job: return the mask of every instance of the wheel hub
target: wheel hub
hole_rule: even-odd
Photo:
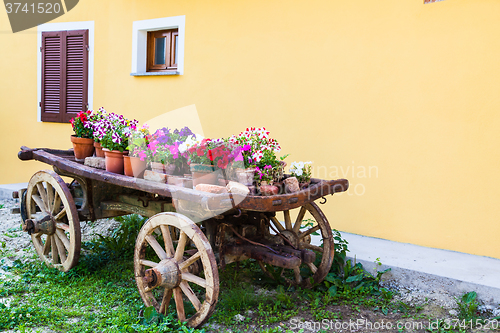
[[[40,232],[44,234],[51,235],[55,233],[56,229],[56,222],[53,216],[47,214],[38,220],[28,219],[24,222],[22,226],[24,231],[28,232],[28,234],[38,233]]]
[[[290,230],[284,230],[280,233],[293,245],[293,247],[297,249],[299,246],[299,238],[295,232]],[[286,244],[284,245],[288,245],[290,244]]]
[[[176,261],[172,258],[168,258],[163,260],[156,266],[152,268],[145,271],[145,276],[143,279],[150,289],[161,286],[168,289],[172,289],[179,286],[179,285],[182,280],[181,276],[181,272]]]

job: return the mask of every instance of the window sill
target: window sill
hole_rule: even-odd
[[[146,72],[134,73],[130,73],[131,76],[165,76],[180,75],[180,73],[176,71],[174,72]]]

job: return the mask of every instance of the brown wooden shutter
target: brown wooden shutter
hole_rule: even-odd
[[[63,38],[62,36],[63,32],[42,32],[42,74],[41,105],[41,121],[60,122],[60,110],[62,105],[62,91],[63,83],[62,70]]]
[[[46,32],[42,34],[42,99],[41,103],[42,117],[42,121],[59,122],[67,122],[79,112],[87,110],[88,96],[88,30],[74,30],[72,31]]]
[[[66,78],[65,91],[65,97],[66,107],[63,116],[63,122],[67,122],[79,112],[87,110],[88,84],[88,30],[76,30],[72,31],[67,31],[65,40],[66,48],[65,74]]]

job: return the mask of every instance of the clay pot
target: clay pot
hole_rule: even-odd
[[[94,141],[95,155],[97,157],[105,157],[104,153],[102,149],[101,143],[97,142]]]
[[[261,185],[260,187],[260,191],[262,195],[266,196],[277,195],[279,190],[280,189],[276,186],[272,185]]]
[[[133,173],[130,158],[130,156],[126,155],[123,156],[124,168],[124,174],[127,176],[132,177],[134,176]]]
[[[73,145],[75,158],[78,161],[84,161],[86,157],[88,157],[92,156],[94,152],[93,139],[87,138],[80,138],[73,135],[71,137],[71,141]]]
[[[176,165],[174,164],[165,164],[164,166],[164,170],[165,174],[169,175],[173,175],[176,169]]]
[[[159,162],[152,162],[150,163],[152,171],[160,173],[164,173],[165,175],[165,165],[163,163]]]
[[[247,186],[251,186],[253,184],[255,172],[255,168],[249,168],[245,169],[237,169],[235,170],[238,182],[239,182]]]
[[[285,189],[286,193],[291,193],[298,192],[300,189],[299,183],[296,177],[290,177],[285,179],[284,178]]]
[[[218,182],[218,173],[215,172],[214,166],[210,165],[198,164],[191,164],[190,169],[192,173],[193,183],[193,187],[199,184],[207,184],[216,185]]]
[[[130,156],[129,158],[132,171],[133,177],[138,178],[142,178],[144,177],[144,173],[146,169],[147,165],[147,161],[145,160],[141,161],[140,157],[136,157]]]
[[[103,148],[104,154],[105,152],[105,157],[106,171],[119,174],[124,174],[124,158],[125,152],[121,152],[117,150],[110,151],[109,149]]]

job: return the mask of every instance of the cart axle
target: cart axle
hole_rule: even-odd
[[[296,250],[283,246],[273,248],[281,252],[275,253],[264,247],[246,244],[244,245],[230,245],[226,246],[226,256],[237,257],[232,260],[225,260],[229,262],[242,260],[246,257],[261,261],[267,264],[288,269],[298,268],[303,263],[312,263],[315,259],[315,255],[313,251],[307,249],[301,250]]]

